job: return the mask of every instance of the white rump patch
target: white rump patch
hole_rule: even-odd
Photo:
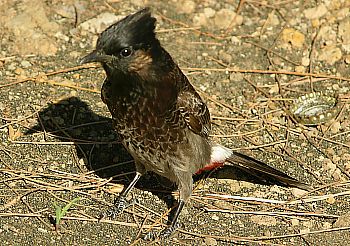
[[[221,145],[217,144],[216,144],[212,146],[211,159],[211,163],[224,163],[228,157],[229,158],[232,154],[232,150]]]

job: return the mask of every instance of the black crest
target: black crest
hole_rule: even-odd
[[[102,32],[97,42],[97,49],[102,49],[107,55],[115,54],[125,47],[132,46],[139,48],[144,47],[149,47],[160,42],[156,38],[154,30],[155,28],[156,18],[152,17],[151,13],[149,8],[145,8],[131,15],[126,16],[126,17],[112,25]]]

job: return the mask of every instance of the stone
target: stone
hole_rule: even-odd
[[[322,163],[322,167],[326,172],[331,174],[335,171],[337,167],[330,159],[326,158],[325,158]]]
[[[347,19],[339,23],[338,30],[338,34],[341,38],[344,44],[350,44],[350,19]]]
[[[214,9],[208,7],[203,9],[204,13],[204,14],[207,18],[211,18],[215,16],[216,12]]]
[[[60,27],[57,23],[50,21],[46,13],[46,6],[44,1],[36,0],[31,1],[27,1],[25,5],[19,10],[17,14],[13,16],[9,16],[9,19],[5,20],[5,26],[11,30],[14,35],[13,39],[12,52],[18,53],[22,55],[34,54],[37,55],[55,55],[58,50],[58,46],[56,40],[53,38],[54,34],[60,31]]]
[[[310,58],[305,56],[305,57],[302,58],[301,61],[302,66],[305,66],[306,67],[310,65]]]
[[[230,64],[231,63],[233,58],[232,57],[230,54],[225,52],[226,51],[220,50],[219,52],[219,56],[223,62],[228,63],[226,64]]]
[[[287,28],[283,30],[281,36],[281,40],[286,44],[291,44],[292,47],[297,48],[302,48],[305,41],[305,37],[304,34],[297,30],[292,28]]]
[[[274,13],[276,12],[272,12],[268,15],[267,24],[267,25],[274,26],[276,26],[280,24],[280,22],[278,16]]]
[[[303,196],[307,194],[309,192],[298,188],[293,188],[292,187],[291,192],[294,196],[298,198]]]
[[[218,11],[217,11],[214,18],[214,25],[219,28],[222,29],[228,28],[232,23],[234,26],[238,25],[242,25],[243,21],[243,17],[241,15],[237,15],[233,10],[226,9],[222,9]]]
[[[204,26],[208,25],[208,19],[205,15],[204,13],[198,13],[200,14],[195,14],[192,20],[194,26]]]
[[[99,14],[97,17],[88,20],[80,24],[79,27],[83,30],[92,33],[100,33],[106,29],[109,26],[124,17],[122,16],[116,16],[115,14],[107,12]]]
[[[342,57],[342,53],[341,49],[334,45],[330,46],[326,46],[325,48],[321,49],[319,54],[318,55],[318,60],[323,61],[330,65],[332,65],[336,62],[340,60]]]
[[[349,227],[350,225],[350,212],[348,212],[339,217],[333,225],[333,228],[344,227]]]
[[[212,246],[218,245],[218,243],[216,239],[208,237],[207,236],[204,240],[205,245],[214,245]]]
[[[31,63],[25,60],[21,61],[21,66],[25,68],[27,68],[31,66]]]
[[[275,226],[277,223],[277,222],[276,218],[272,216],[260,215],[252,215],[250,218],[251,221],[259,225],[271,226]]]
[[[312,8],[311,8],[304,10],[304,14],[307,19],[315,19],[323,17],[328,11],[328,10],[324,4],[321,4],[316,7]]]
[[[181,1],[177,1],[176,6],[177,11],[180,13],[182,13],[189,14],[194,12],[196,5],[196,3],[194,1],[190,0],[179,0]]]

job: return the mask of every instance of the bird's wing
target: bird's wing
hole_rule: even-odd
[[[177,102],[176,109],[179,113],[180,120],[182,120],[190,130],[199,135],[206,137],[208,137],[210,129],[210,114],[208,109],[206,105],[194,89],[190,90],[181,91],[178,96]]]

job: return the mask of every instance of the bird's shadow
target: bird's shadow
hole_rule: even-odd
[[[52,103],[38,113],[38,124],[27,131],[26,134],[30,134],[38,132],[44,132],[52,134],[58,139],[62,141],[73,141],[78,158],[83,160],[88,170],[93,172],[100,177],[107,179],[113,177],[112,182],[123,184],[125,187],[133,179],[135,170],[132,158],[118,140],[118,135],[113,129],[112,122],[110,118],[96,114],[90,108],[87,103],[76,97],[70,97],[55,103]],[[176,186],[164,178],[154,173],[148,173],[139,180],[136,187],[140,189],[149,191],[164,201],[170,209],[175,203],[174,198],[169,194],[176,189]],[[219,172],[212,173],[210,177],[237,179],[257,183],[261,183],[261,181],[251,176],[243,171],[232,167],[229,166],[221,168]],[[197,181],[208,175],[203,174],[194,176],[194,180]],[[229,170],[229,178],[225,173],[225,169]],[[173,216],[170,214],[169,219]]]
[[[133,178],[135,174],[135,167],[132,158],[118,140],[118,135],[113,129],[111,118],[99,115],[92,111],[87,103],[76,97],[71,97],[50,104],[38,113],[38,124],[34,126],[24,134],[28,135],[40,132],[45,132],[46,137],[49,135],[64,142],[73,142],[76,149],[77,156],[84,164],[88,170],[93,172],[99,177],[108,179],[112,177],[112,182],[127,186]],[[147,173],[138,181],[135,187],[152,192],[165,202],[169,208],[174,206],[174,200],[170,193],[176,189],[176,186],[172,184],[168,180],[153,173]]]
[[[113,129],[111,118],[99,115],[92,111],[87,103],[76,97],[70,97],[54,103],[51,103],[45,108],[38,113],[38,124],[27,131],[26,135],[40,132],[44,132],[64,142],[73,142],[76,149],[77,156],[79,160],[83,160],[85,165],[88,170],[93,172],[100,177],[107,179],[113,177],[113,182],[126,185],[131,181],[134,176],[135,169],[132,157],[128,153],[123,146],[118,140],[118,135]],[[151,189],[155,186],[145,181],[141,178],[136,187],[147,189]]]

